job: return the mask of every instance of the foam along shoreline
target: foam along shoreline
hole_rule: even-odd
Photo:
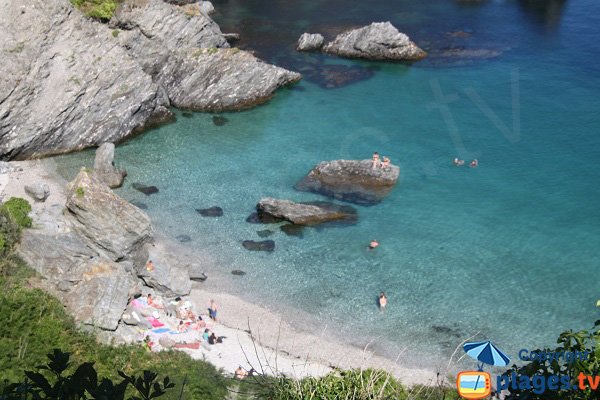
[[[214,345],[209,350],[202,346],[197,350],[184,350],[195,359],[205,359],[231,375],[239,365],[269,374],[280,373],[299,378],[324,375],[336,367],[343,369],[369,367],[385,369],[409,386],[416,384],[435,385],[445,373],[436,374],[433,370],[405,367],[398,361],[375,355],[368,346],[364,349],[323,337],[326,332],[316,334],[305,332],[293,326],[276,312],[224,292],[226,276],[222,274],[210,275],[206,282],[193,284],[191,294],[183,298],[191,301],[196,312],[206,315],[206,305],[211,298],[215,300],[219,306],[218,322],[211,328],[217,335],[227,337],[223,343]],[[53,229],[68,230],[68,226],[55,226],[63,212],[66,196],[66,181],[56,173],[54,159],[10,162],[9,165],[23,168],[0,175],[0,199],[6,200],[11,197],[22,197],[30,200],[33,210],[31,215],[36,226],[54,224]],[[215,270],[210,254],[198,253],[160,234],[160,228],[156,227],[153,251],[160,253],[175,253],[184,258],[189,258],[206,265],[208,270]],[[130,327],[121,323],[116,331],[101,331],[100,339],[119,343],[128,342],[142,342],[144,332],[136,327]],[[45,202],[33,202],[24,191],[24,185],[44,182],[50,187],[50,195]],[[154,292],[151,288],[143,288],[142,293]],[[370,345],[375,345],[378,339],[374,338]],[[248,333],[249,328],[253,336]]]

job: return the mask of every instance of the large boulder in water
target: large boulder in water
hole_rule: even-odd
[[[337,221],[340,222],[355,222],[357,218],[356,210],[350,206],[344,206],[326,202],[311,202],[297,203],[292,201],[270,198],[265,198],[260,200],[256,207],[259,213],[268,214],[274,217],[283,219],[291,222],[297,225],[304,225],[308,226]]]
[[[427,53],[421,49],[413,42],[409,38],[406,34],[400,32],[389,22],[379,22],[360,28],[351,30],[343,33],[337,36],[334,41],[324,45],[323,52],[349,58],[360,58],[374,60],[385,60],[414,61],[422,59],[426,57]]]
[[[111,188],[117,188],[121,186],[127,174],[125,170],[115,167],[114,162],[114,157],[115,145],[112,143],[103,143],[96,151],[94,163],[94,173],[105,183]]]
[[[323,45],[324,41],[324,37],[320,34],[316,33],[317,34],[303,33],[298,40],[297,46],[297,50],[302,51],[306,51],[319,50]]]
[[[145,260],[143,246],[151,239],[153,232],[149,217],[141,210],[113,193],[111,189],[94,174],[82,169],[75,179],[69,183],[66,204],[68,215],[76,232],[89,240],[108,257],[115,261],[119,261],[128,259],[142,263]]]
[[[363,205],[373,205],[382,201],[384,197],[388,195],[398,180],[400,171],[399,167],[394,165],[384,168],[372,168],[372,160],[336,160],[322,162],[315,166],[304,179],[297,183],[295,187],[297,190],[317,193],[340,200]]]

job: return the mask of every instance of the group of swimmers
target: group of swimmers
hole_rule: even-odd
[[[465,161],[461,159],[457,158],[454,158],[453,163],[454,166],[461,166],[465,165]],[[474,168],[476,168],[478,165],[478,161],[477,159],[473,159],[469,164],[469,167]]]
[[[382,161],[381,162],[379,154],[378,152],[374,152],[372,158],[372,169],[376,169],[378,168],[385,169],[390,166],[391,162],[391,161],[388,157],[384,156]]]

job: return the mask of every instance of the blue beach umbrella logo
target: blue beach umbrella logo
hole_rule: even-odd
[[[495,366],[507,366],[510,362],[510,358],[499,349],[490,341],[482,341],[480,342],[468,342],[463,345],[464,351],[472,358],[479,362],[479,369],[482,370],[484,364]]]

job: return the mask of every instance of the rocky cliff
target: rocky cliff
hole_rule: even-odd
[[[124,0],[108,25],[86,18],[66,0],[32,0],[25,2],[0,2],[0,61],[3,73],[0,77],[0,159],[25,159],[78,150],[105,142],[117,142],[151,125],[164,122],[172,116],[168,108],[172,105],[198,110],[233,110],[257,104],[268,99],[277,87],[300,79],[300,75],[262,62],[245,52],[229,57],[220,54],[218,49],[230,47],[217,24],[202,12],[192,14],[180,7],[158,0]],[[204,51],[217,56],[198,58]]]

